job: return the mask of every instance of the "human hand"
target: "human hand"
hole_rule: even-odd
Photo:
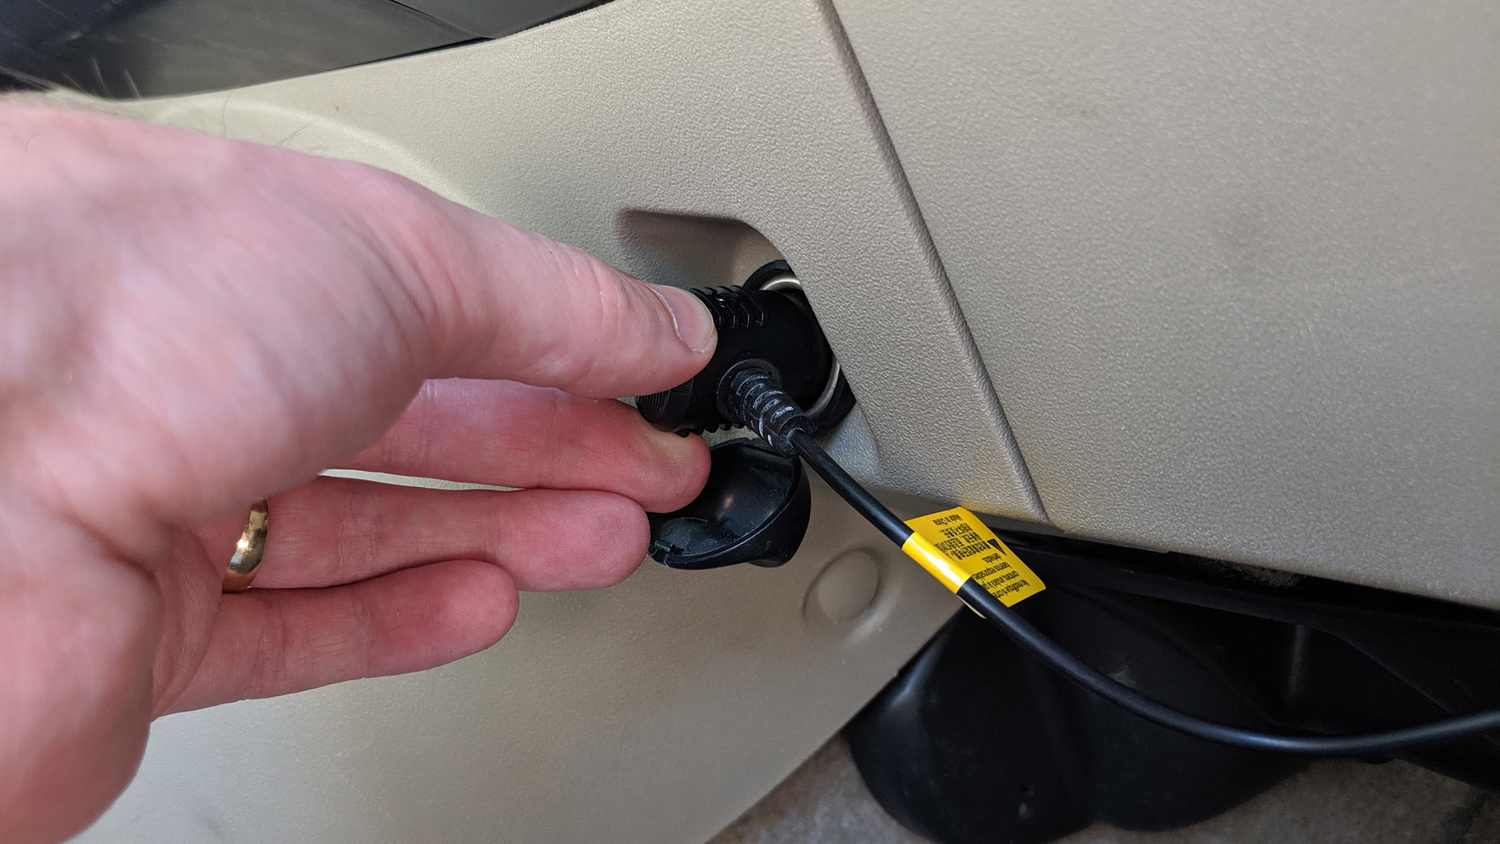
[[[124,788],[139,762],[151,718],[164,713],[434,666],[488,647],[509,629],[520,589],[584,588],[618,583],[643,559],[648,534],[644,510],[672,510],[691,499],[707,476],[703,441],[658,433],[612,396],[651,392],[685,380],[705,364],[716,342],[708,313],[687,293],[648,286],[577,251],[465,209],[391,174],[363,166],[14,100],[0,102],[0,842],[58,840],[84,827]],[[251,503],[270,496],[271,530],[254,589],[224,596],[220,582]],[[336,466],[523,488],[516,492],[426,490],[315,477]]]

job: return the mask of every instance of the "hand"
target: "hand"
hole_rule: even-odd
[[[686,380],[706,362],[716,340],[707,312],[687,293],[646,285],[579,252],[452,204],[397,176],[359,165],[12,100],[0,104],[0,842],[57,840],[84,827],[124,788],[140,759],[151,718],[164,713],[437,665],[491,646],[513,622],[519,589],[589,588],[621,581],[645,555],[646,509],[669,510],[691,500],[708,472],[705,444],[653,431],[613,396],[647,393]],[[251,503],[270,496],[271,531],[255,589],[223,596],[220,582]],[[358,468],[523,488],[516,492],[448,492],[315,477],[327,467]]]

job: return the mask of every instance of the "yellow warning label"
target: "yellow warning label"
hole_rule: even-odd
[[[956,508],[906,521],[914,532],[902,547],[904,551],[955,592],[970,578],[1005,605],[1010,606],[1044,589],[1044,584],[1002,541],[971,512],[963,508]]]

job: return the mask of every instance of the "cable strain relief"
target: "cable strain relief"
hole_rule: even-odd
[[[776,369],[764,360],[754,359],[740,362],[731,367],[720,382],[719,409],[724,416],[750,429],[778,452],[791,456],[796,454],[790,440],[795,432],[809,430],[809,421],[795,401],[783,389],[780,376]]]

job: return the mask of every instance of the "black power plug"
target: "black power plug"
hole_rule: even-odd
[[[711,450],[711,472],[703,492],[687,506],[670,514],[649,514],[652,531],[651,556],[668,567],[690,569],[713,568],[743,563],[774,567],[788,561],[799,547],[810,518],[810,491],[804,467],[785,442],[786,423],[815,436],[829,430],[851,410],[855,399],[788,264],[779,260],[757,270],[742,287],[701,288],[691,291],[711,310],[720,335],[714,356],[696,377],[670,390],[636,399],[641,416],[660,429],[685,433],[710,431],[747,424],[772,447],[744,438],[719,444]]]
[[[725,414],[721,398],[728,390],[728,380],[737,366],[751,360],[761,360],[779,375],[781,386],[807,416],[809,432],[816,436],[831,430],[851,410],[855,400],[796,278],[785,261],[775,261],[760,268],[740,287],[697,288],[690,291],[708,307],[718,331],[718,343],[711,361],[692,379],[666,391],[637,398],[637,407],[646,420],[662,430],[700,433],[738,425],[742,422]]]

